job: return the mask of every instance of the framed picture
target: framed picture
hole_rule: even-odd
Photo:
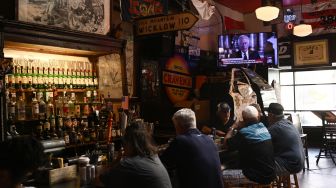
[[[322,39],[324,40],[319,40],[300,42],[294,43],[294,67],[315,66],[323,66],[328,65],[330,64],[329,55],[328,40],[326,39]]]
[[[18,0],[18,20],[21,21],[57,27],[79,31],[106,35],[110,28],[110,0]]]
[[[123,97],[122,84],[121,62],[120,55],[118,54],[112,54],[108,55],[99,57],[99,61],[97,65],[98,66],[99,80],[99,93],[104,95],[105,98],[121,99],[122,95]]]

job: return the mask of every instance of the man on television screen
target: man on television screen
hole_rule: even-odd
[[[235,53],[235,58],[243,58],[243,60],[247,60],[260,59],[260,57],[257,51],[253,51],[249,49],[249,37],[245,35],[241,35],[240,37],[239,35],[238,41],[239,51]]]

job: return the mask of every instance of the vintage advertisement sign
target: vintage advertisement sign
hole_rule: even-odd
[[[122,0],[121,3],[122,12],[121,14],[122,20],[126,21],[130,21],[139,18],[150,16],[158,15],[167,14],[168,10],[168,0]]]
[[[171,102],[175,104],[176,103],[182,101],[187,100],[188,97],[190,93],[190,91],[192,87],[192,77],[191,77],[188,64],[185,59],[181,56],[176,55],[168,60],[165,67],[166,70],[164,71],[162,76],[163,84],[165,87],[166,93]]]
[[[184,30],[190,29],[198,20],[198,18],[194,15],[188,12],[184,12],[186,13],[174,14],[166,16],[162,16],[151,18],[142,19],[138,21],[137,20],[136,34],[139,35],[145,35],[158,33],[171,31]]]

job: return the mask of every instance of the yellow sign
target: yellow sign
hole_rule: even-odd
[[[142,19],[137,21],[136,32],[137,35],[145,35],[158,33],[171,31],[182,30],[190,29],[198,20],[198,18],[194,15],[190,13],[186,12],[185,13],[175,14],[170,15],[151,18]]]

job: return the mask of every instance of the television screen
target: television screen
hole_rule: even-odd
[[[256,63],[274,65],[278,65],[278,55],[277,38],[275,32],[264,32],[262,33],[255,33],[239,34],[235,34],[219,35],[218,39],[219,61],[219,66],[224,66],[236,64],[245,64]]]

